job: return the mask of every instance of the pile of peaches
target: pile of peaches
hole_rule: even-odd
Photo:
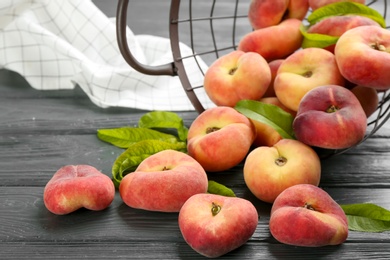
[[[248,18],[254,30],[241,38],[237,49],[217,59],[204,74],[204,89],[216,106],[200,114],[191,125],[188,135],[188,154],[198,161],[207,172],[221,172],[244,162],[243,174],[246,185],[258,199],[273,204],[269,226],[271,233],[278,241],[288,244],[303,246],[317,246],[343,243],[347,237],[348,225],[344,213],[332,199],[320,192],[321,162],[315,148],[336,150],[352,147],[363,140],[367,129],[367,119],[374,114],[378,106],[378,93],[390,89],[390,34],[381,15],[366,5],[364,0],[251,0]],[[294,139],[285,138],[269,124],[262,122],[235,109],[242,99],[275,105],[291,115]],[[303,24],[306,17],[309,24]]]
[[[390,31],[386,29],[384,19],[372,19],[381,16],[376,11],[364,5],[364,0],[347,2],[334,0],[279,0],[275,1],[253,0],[250,5],[248,17],[254,29],[241,39],[236,50],[217,59],[205,73],[204,86],[206,92],[215,105],[233,107],[241,100],[255,100],[279,106],[294,117],[293,128],[295,136],[298,140],[308,145],[328,149],[345,149],[357,144],[362,140],[366,132],[367,118],[374,113],[378,105],[378,92],[384,91],[390,88]],[[262,124],[253,122],[258,129],[255,144],[271,146],[282,137]],[[307,16],[308,10],[313,10],[308,20],[310,25],[304,25],[303,19]]]
[[[222,172],[243,163],[243,175],[246,186],[259,199],[272,205],[269,228],[275,239],[282,243],[298,246],[321,246],[342,244],[348,237],[348,220],[342,208],[319,186],[321,175],[321,160],[315,148],[332,149],[344,149],[360,143],[366,134],[367,120],[378,107],[378,92],[390,89],[390,33],[374,11],[364,5],[365,0],[251,0],[248,17],[254,30],[242,38],[237,49],[217,59],[205,73],[204,86],[206,92],[215,105],[197,116],[188,130],[187,141],[187,153],[173,150],[164,150],[148,157],[132,172],[124,176],[119,185],[120,196],[129,207],[153,211],[178,212],[178,225],[185,241],[197,252],[208,257],[218,257],[244,244],[254,233],[258,225],[259,216],[255,207],[250,201],[240,198],[207,193],[209,188],[208,173]],[[62,167],[45,186],[44,199],[46,207],[55,214],[67,214],[81,207],[99,211],[109,206],[114,198],[115,190],[112,182],[107,176],[88,166],[79,165]],[[286,138],[272,126],[272,118],[268,118],[270,125],[240,112],[236,105],[244,99],[273,106],[292,118],[293,138]],[[310,9],[312,13],[308,18],[309,25],[302,24]],[[80,193],[75,193],[73,186],[84,186]],[[341,11],[329,16],[331,8]]]

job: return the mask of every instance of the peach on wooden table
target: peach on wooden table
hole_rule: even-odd
[[[51,212],[58,215],[68,214],[81,208],[85,208],[90,210],[99,211],[107,208],[113,201],[115,194],[115,187],[112,181],[109,177],[98,170],[94,167],[89,165],[67,165],[62,167],[54,174],[45,187],[43,197],[46,208]]]
[[[243,245],[251,238],[257,227],[259,217],[256,209],[250,201],[242,198],[234,197],[229,197],[213,194],[197,194],[188,199],[179,212],[178,222],[181,233],[187,244],[198,253],[209,258],[215,258],[223,255]]]
[[[135,171],[124,176],[120,184],[119,189],[120,195],[125,204],[130,207],[144,210],[166,212],[178,212],[186,200],[195,194],[207,192],[208,184],[208,178],[206,173],[200,164],[190,156],[183,152],[172,150],[163,150],[144,159],[139,165]]]
[[[299,184],[291,187],[282,192],[275,200],[271,209],[271,214],[269,224],[269,228],[272,235],[275,239],[282,243],[296,246],[313,247],[317,247],[331,245],[339,245],[346,241],[348,234],[348,223],[347,218],[343,210],[337,202],[326,192],[322,189],[314,185],[306,184]]]
[[[277,196],[287,188],[297,184],[310,184],[318,186],[321,178],[321,166],[320,159],[316,152],[309,146],[299,141],[291,139],[282,139],[271,147],[262,146],[256,148],[250,152],[245,161],[243,170],[245,183],[251,192],[259,199],[269,203],[273,203]]]

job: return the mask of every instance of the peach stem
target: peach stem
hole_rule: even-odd
[[[379,51],[386,51],[386,47],[383,45],[377,42],[373,44],[372,43],[371,48]]]
[[[306,78],[310,78],[313,74],[313,72],[312,71],[309,71],[305,72],[302,76]]]
[[[326,112],[329,113],[333,113],[338,111],[339,109],[337,106],[333,105],[332,105],[326,109]]]
[[[207,134],[220,130],[220,128],[216,127],[210,127],[206,129],[206,134]]]
[[[235,71],[236,73],[237,68],[234,68],[229,71],[229,75],[234,75]]]
[[[311,204],[307,203],[305,203],[304,208],[315,211],[315,209]]]
[[[287,159],[286,158],[281,156],[282,157],[280,157],[275,160],[275,164],[279,166],[283,166],[287,163]]]
[[[215,216],[220,212],[221,208],[221,206],[213,202],[212,201],[212,206],[211,211],[213,216]]]

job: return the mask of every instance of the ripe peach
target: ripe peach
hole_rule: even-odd
[[[238,49],[245,52],[257,52],[269,62],[276,59],[281,59],[286,57],[301,47],[303,37],[300,28],[302,20],[290,18],[283,21],[280,24],[256,30],[246,34],[239,42]],[[283,35],[283,41],[280,40],[281,35]]]
[[[341,73],[347,80],[357,85],[374,88],[378,90],[386,90],[390,88],[390,31],[382,27],[372,26],[360,26],[349,30],[342,35],[336,43],[335,52],[336,60]]]
[[[252,26],[255,30],[272,26],[276,25],[282,22],[283,20],[291,18],[302,20],[304,19],[308,11],[309,7],[308,0],[252,0],[249,6],[248,18]]]
[[[378,107],[379,102],[378,93],[375,89],[362,86],[356,86],[351,89],[351,90],[353,94],[357,97],[367,117],[367,118],[373,114],[376,110]]]
[[[282,104],[292,110],[297,111],[302,98],[309,91],[319,86],[330,84],[343,85],[345,81],[338,68],[335,57],[332,53],[320,48],[305,48],[307,49],[302,49],[290,55],[280,66],[274,82],[274,87],[276,95]]]
[[[289,3],[288,9],[285,15],[285,19],[293,18],[301,20],[303,20],[306,16],[309,9],[309,5],[308,0],[290,0]]]
[[[204,80],[204,89],[211,100],[218,106],[235,106],[238,101],[245,99],[256,100],[262,97],[268,88],[271,81],[271,73],[270,68],[267,62],[262,56],[257,53],[251,52],[246,53],[238,50],[229,53],[221,57],[214,62],[205,73]]]
[[[348,223],[347,218],[343,210],[340,206],[330,195],[320,188],[316,186],[308,184],[300,184],[291,187],[283,191],[276,199],[271,209],[271,214],[269,224],[269,228],[271,233],[275,239],[282,243],[296,246],[315,247],[330,245],[337,245],[342,243],[348,238]]]
[[[179,227],[184,239],[188,245],[201,255],[211,258],[215,258],[223,255],[239,247],[247,242],[256,230],[258,222],[258,214],[256,209],[252,203],[248,200],[236,197],[229,197],[212,194],[197,194],[188,199],[180,210],[178,220]]]
[[[248,18],[252,26],[255,30],[279,24],[283,19],[289,4],[289,0],[251,0],[249,7],[248,14]]]
[[[277,74],[277,72],[284,59],[275,59],[277,60],[270,61],[268,64],[270,68],[271,72],[271,81],[268,88],[267,89],[263,96],[263,98],[270,97],[276,97],[275,91],[274,88],[274,81]]]
[[[299,141],[291,139],[282,139],[270,148],[265,146],[256,148],[249,153],[245,161],[243,170],[245,183],[251,192],[259,199],[266,202],[273,203],[277,196],[287,188],[297,184],[305,183],[315,185],[319,185],[321,174],[321,166],[320,159],[316,152],[309,146]]]
[[[61,215],[68,214],[81,208],[85,208],[91,210],[102,210],[108,207],[114,199],[115,193],[115,187],[111,179],[106,175],[99,171],[94,167],[87,165],[66,165],[57,171],[46,185],[44,191],[44,203],[47,209],[54,214]]]
[[[349,30],[358,26],[371,25],[381,27],[378,23],[371,19],[370,18],[358,15],[341,15],[335,16],[327,17],[321,20],[317,23],[309,27],[307,31],[309,33],[340,37],[344,33]],[[325,48],[333,53],[334,52],[335,44],[331,44]]]
[[[190,156],[185,153],[173,150],[163,150],[144,159],[134,172],[127,174],[120,183],[119,189],[120,195],[125,204],[131,207],[145,210],[165,212],[178,212],[186,200],[193,195],[200,193],[206,193],[208,188],[208,179],[206,173],[200,164]]]
[[[256,130],[248,118],[233,108],[220,106],[207,109],[198,116],[192,123],[189,129],[187,139],[187,147],[188,153],[200,163],[206,171],[215,172],[229,169],[240,163],[246,156],[253,142]]]
[[[296,116],[293,122],[293,128],[297,139],[308,145],[328,149],[342,149],[350,147],[359,143],[365,136],[367,125],[367,117],[359,101],[353,93],[345,87],[334,85],[327,85],[318,87],[308,92],[302,99]]]

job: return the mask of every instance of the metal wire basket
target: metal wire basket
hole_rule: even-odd
[[[136,70],[144,74],[151,75],[161,75],[178,76],[185,91],[189,99],[197,112],[200,113],[206,109],[199,99],[196,92],[199,89],[203,88],[203,84],[194,84],[186,70],[186,61],[191,59],[195,61],[201,74],[204,75],[206,68],[200,64],[204,61],[208,66],[218,58],[227,53],[237,49],[238,43],[243,36],[252,30],[247,16],[250,0],[199,0],[191,1],[171,0],[168,25],[169,35],[173,57],[173,62],[157,66],[150,66],[140,63],[132,54],[128,47],[126,36],[128,0],[119,0],[117,8],[117,39],[120,50],[124,58],[129,65]],[[370,117],[368,121],[368,130],[364,140],[362,142],[377,132],[390,117],[390,91],[379,93],[379,104],[375,114]],[[387,0],[374,0],[372,1],[367,1],[367,5],[381,13],[386,20],[387,16]],[[192,52],[190,55],[183,55],[179,42],[183,42],[191,48]],[[350,148],[342,150],[328,151],[328,155],[338,154],[344,152]],[[199,8],[199,1],[202,1],[202,8]]]

